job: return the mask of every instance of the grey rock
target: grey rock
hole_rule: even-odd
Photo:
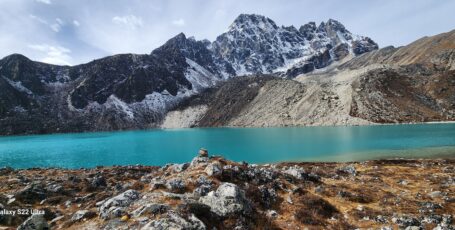
[[[119,207],[113,206],[108,209],[106,218],[104,219],[111,218],[115,218],[120,217],[126,214],[126,208],[124,207]]]
[[[353,176],[357,175],[357,172],[355,166],[351,164],[352,165],[348,165],[337,169],[338,173],[343,173],[348,174]]]
[[[182,164],[174,164],[172,167],[173,171],[178,173],[183,171],[187,169],[189,167],[189,163],[184,163]]]
[[[193,158],[193,159],[190,164],[190,167],[195,167],[206,166],[208,164],[209,160],[209,158],[207,157],[199,157],[200,156]]]
[[[141,230],[166,230],[170,229],[175,230],[184,230],[189,229],[200,230],[204,230],[207,228],[206,227],[203,222],[198,219],[198,218],[191,214],[188,219],[185,219],[177,214],[173,212],[170,212],[163,218],[156,220],[154,220],[150,222],[141,228]]]
[[[204,196],[208,194],[211,190],[212,189],[212,185],[201,185],[197,187],[194,191],[195,194],[199,196]]]
[[[46,189],[48,192],[55,193],[60,193],[64,191],[62,190],[64,190],[62,185],[56,184],[51,184],[47,186]]]
[[[153,190],[162,188],[166,188],[166,181],[158,178],[154,178],[150,183],[150,188]]]
[[[208,176],[218,176],[222,174],[222,168],[220,164],[218,163],[211,163],[206,166],[205,171],[206,172]]]
[[[387,219],[383,216],[382,215],[378,215],[375,219],[376,222],[381,223],[387,223]]]
[[[277,197],[276,191],[272,188],[267,188],[266,186],[262,185],[258,187],[262,203],[266,208],[270,208],[273,204],[276,201]]]
[[[404,229],[406,230],[419,230],[423,229],[419,226],[409,226]]]
[[[47,197],[47,193],[43,185],[38,183],[36,183],[28,185],[16,193],[14,196],[17,200],[23,201],[27,203],[31,203],[45,199]]]
[[[392,222],[397,224],[401,227],[405,228],[411,226],[420,226],[420,221],[417,219],[413,217],[407,216],[402,216],[400,217],[394,217],[392,218]]]
[[[46,230],[50,229],[49,226],[44,217],[44,215],[40,214],[36,214],[31,216],[22,223],[17,229],[20,230]]]
[[[87,210],[78,210],[78,211],[74,213],[71,219],[73,222],[79,221],[85,218],[91,218],[95,216],[96,214],[97,213]]]
[[[440,191],[432,191],[434,192],[430,192],[428,195],[432,198],[437,198],[442,196],[442,192]]]
[[[292,166],[282,172],[289,175],[290,175],[298,179],[302,179],[304,178],[306,174],[304,169],[300,167],[296,166]]]
[[[168,189],[172,192],[184,192],[186,188],[186,183],[180,178],[173,178],[175,179],[168,180],[166,184],[167,189]]]
[[[318,193],[322,193],[326,190],[325,189],[322,185],[317,185],[319,186],[315,187],[315,192]]]
[[[277,178],[278,174],[275,170],[270,168],[264,167],[257,167],[252,165],[251,164],[246,172],[246,173],[250,179],[256,181],[259,183],[267,183],[272,181]]]
[[[130,189],[118,195],[103,202],[99,209],[101,218],[102,218],[106,219],[110,217],[112,212],[115,212],[115,216],[120,210],[115,208],[121,207],[125,207],[129,206],[132,202],[138,199],[139,199],[139,192]]]
[[[201,175],[201,177],[200,175],[196,181],[197,185],[211,185],[213,181],[210,179],[209,179],[205,176]]]
[[[267,211],[267,216],[270,218],[275,218],[279,215],[278,214],[275,210],[271,210]]]
[[[107,184],[106,180],[103,176],[97,175],[99,176],[95,176],[91,181],[91,186],[96,187],[94,188],[103,187],[107,186]]]
[[[205,196],[199,198],[199,202],[203,203],[211,208],[211,211],[222,217],[232,214],[239,213],[243,214],[247,214],[251,211],[251,207],[249,202],[246,198],[243,191],[236,185],[231,183],[222,183],[217,190],[209,193]]]
[[[420,207],[419,212],[424,213],[433,213],[437,210],[435,209],[442,209],[442,206],[440,204],[431,202],[423,202],[419,203]]]
[[[381,230],[393,230],[393,228],[389,226],[384,226],[379,229]]]
[[[52,225],[61,220],[66,216],[62,215],[60,216],[58,216],[52,219],[49,223],[51,225]]]
[[[198,186],[194,191],[195,194],[199,196],[204,196],[209,193],[212,188],[213,188],[212,182],[213,181],[204,176],[199,176],[197,180],[196,179],[196,183]]]
[[[152,203],[154,204],[147,204],[141,207],[140,207],[132,212],[133,216],[137,217],[141,216],[145,214],[153,214],[153,215],[157,214],[161,214],[166,212],[171,208],[167,205],[162,204],[158,204]]]

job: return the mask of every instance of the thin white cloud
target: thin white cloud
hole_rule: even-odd
[[[61,25],[60,25],[56,23],[57,24],[53,24],[49,27],[55,32],[59,32],[61,28]]]
[[[71,50],[67,48],[60,46],[54,46],[47,44],[29,44],[28,47],[33,50],[41,52],[43,54],[43,58],[42,58],[38,61],[41,61],[47,63],[55,64],[60,65],[70,65],[72,59],[69,55],[71,52]]]
[[[81,26],[80,25],[79,21],[75,20],[73,20],[73,25],[77,27]]]
[[[37,2],[41,3],[48,4],[48,5],[52,3],[51,0],[34,0]]]
[[[44,19],[42,18],[32,14],[30,14],[29,17],[34,20],[40,23],[47,25],[49,23]]]
[[[172,20],[172,24],[176,26],[184,26],[185,24],[185,20],[181,18],[173,21]]]
[[[65,23],[62,19],[58,18],[56,18],[55,21],[55,23],[51,25],[50,26],[51,29],[55,32],[60,32],[61,28]]]
[[[143,26],[143,23],[142,18],[138,17],[134,15],[129,15],[125,16],[116,16],[112,18],[112,20],[115,24],[122,25],[126,26],[132,29],[136,29]]]

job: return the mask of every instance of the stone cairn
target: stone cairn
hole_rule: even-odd
[[[208,157],[208,150],[204,148],[200,148],[199,153],[198,151],[199,157]]]

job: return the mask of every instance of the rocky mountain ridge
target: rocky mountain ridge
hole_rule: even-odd
[[[279,27],[270,19],[263,16],[242,14],[233,23],[227,32],[222,34],[213,42],[196,40],[179,34],[149,54],[140,55],[132,54],[123,54],[107,57],[77,66],[59,66],[36,62],[18,54],[10,55],[0,61],[0,134],[42,133],[151,128],[159,125],[167,112],[178,105],[183,99],[201,92],[229,79],[240,75],[261,74],[271,73],[283,77],[292,77],[327,66],[333,62],[349,56],[353,56],[376,49],[377,45],[371,39],[351,34],[342,24],[332,19],[316,27],[315,23],[306,24],[298,30],[293,27]]]
[[[383,123],[408,123],[438,121],[455,121],[455,73],[454,69],[455,31],[445,33],[420,39],[406,46],[396,48],[388,47],[366,53],[356,57],[336,62],[327,67],[308,73],[298,75],[294,80],[279,78],[263,78],[261,83],[254,79],[242,78],[235,79],[206,94],[189,98],[190,102],[182,103],[175,110],[168,113],[163,123],[163,127],[223,126],[252,127],[319,125],[361,125]],[[235,99],[230,98],[230,95],[236,95]],[[190,110],[193,116],[187,116]],[[206,98],[201,101],[200,96]],[[235,100],[233,104],[229,102]]]

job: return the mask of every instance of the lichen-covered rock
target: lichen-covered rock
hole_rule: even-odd
[[[17,229],[20,230],[46,230],[50,229],[48,224],[44,217],[44,215],[40,214],[36,214],[31,216],[20,225]]]
[[[207,228],[206,227],[202,221],[201,221],[196,217],[192,214],[186,219],[173,212],[171,212],[163,218],[156,220],[154,220],[150,222],[140,229],[143,230],[166,230],[170,229],[175,230],[184,230],[188,229],[195,230],[204,230]]]
[[[114,197],[109,199],[102,203],[101,207],[99,208],[100,214],[101,217],[105,219],[106,219],[112,216],[110,214],[115,212],[115,217],[116,215],[117,217],[121,210],[117,208],[123,207],[127,207],[128,206],[134,201],[138,199],[140,194],[135,190],[130,189]]]
[[[213,181],[209,179],[208,180],[206,176],[199,176],[196,182],[197,187],[195,188],[194,193],[195,194],[199,196],[204,196],[209,193],[213,186],[213,184],[212,186]]]
[[[102,187],[108,186],[107,185],[106,179],[102,176],[98,175],[99,176],[95,176],[91,181],[91,186],[95,188]]]
[[[305,177],[306,173],[304,169],[297,166],[292,166],[282,172],[289,175],[290,175],[298,179],[303,179]]]
[[[348,165],[337,169],[338,174],[339,173],[346,174],[354,176],[358,174],[357,173],[355,166],[351,164],[352,165]]]
[[[195,167],[206,166],[208,163],[209,162],[209,158],[207,157],[201,157],[200,156],[193,158],[193,159],[190,164],[190,167]]]
[[[172,192],[184,192],[186,188],[186,183],[180,178],[173,178],[175,179],[168,180],[166,184],[166,187]]]
[[[163,179],[157,178],[153,178],[151,182],[150,183],[150,189],[153,190],[162,188],[166,188],[166,181]]]
[[[237,185],[230,183],[222,183],[215,192],[213,191],[204,196],[199,199],[200,202],[210,207],[212,212],[216,213],[218,215],[223,217],[228,215],[237,213],[246,214],[250,212],[251,208],[249,201],[246,198],[244,193]]]
[[[267,188],[266,186],[262,185],[258,187],[258,189],[260,193],[261,202],[266,208],[270,208],[276,200],[278,196],[273,188]]]
[[[46,198],[47,195],[46,190],[42,184],[36,183],[34,183],[29,185],[17,192],[14,196],[16,199],[25,202],[29,202],[40,201]]]
[[[172,169],[173,171],[179,173],[177,172],[181,172],[185,170],[189,167],[189,163],[184,163],[182,164],[176,164],[172,165]]]
[[[218,163],[211,163],[206,166],[205,171],[206,172],[208,176],[218,176],[222,174],[222,168],[220,164]]]
[[[133,216],[137,217],[141,216],[145,214],[151,214],[155,215],[156,214],[160,214],[164,213],[171,208],[167,205],[162,204],[158,204],[152,203],[154,204],[147,204],[143,206],[140,207],[132,212]]]
[[[274,180],[278,175],[278,174],[274,169],[263,167],[258,167],[254,165],[249,165],[247,170],[246,173],[250,179],[255,181],[262,182],[270,182]]]
[[[79,210],[75,212],[72,217],[71,220],[75,222],[78,221],[79,221],[85,218],[92,218],[96,216],[96,213],[88,210]]]
[[[419,226],[421,225],[420,221],[416,218],[409,216],[399,216],[401,217],[396,217],[392,218],[392,222],[398,224],[400,227],[405,228],[411,226]]]
[[[47,185],[45,189],[46,189],[46,191],[53,193],[59,193],[63,192],[64,189],[62,185],[54,183]]]

